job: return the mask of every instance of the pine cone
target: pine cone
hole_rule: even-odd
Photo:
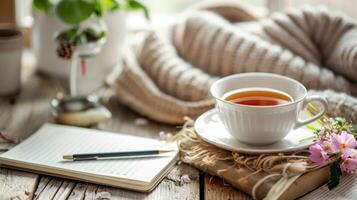
[[[63,59],[71,59],[72,56],[75,49],[75,44],[62,39],[63,40],[60,40],[59,44],[56,50],[58,56]]]

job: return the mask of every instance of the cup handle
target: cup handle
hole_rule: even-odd
[[[299,119],[299,118],[297,115],[296,121],[297,121],[295,126],[294,129],[295,129],[310,123],[318,119],[323,116],[326,112],[327,111],[328,103],[326,99],[322,97],[318,96],[310,96],[305,99],[301,108],[301,110],[304,110],[309,103],[313,102],[317,102],[321,103],[322,107],[322,110],[317,114],[306,119]]]

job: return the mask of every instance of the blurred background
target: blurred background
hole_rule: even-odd
[[[240,2],[254,7],[258,10],[263,12],[270,13],[283,10],[294,7],[300,7],[307,4],[312,5],[324,5],[334,10],[339,10],[352,17],[357,17],[357,1],[351,0],[231,0],[234,2]],[[25,29],[31,28],[33,21],[32,12],[33,14],[32,4],[32,0],[0,0],[0,23],[9,23],[16,24]],[[161,24],[193,5],[204,0],[144,0],[143,2],[145,3],[150,11],[152,17],[151,24]],[[148,23],[145,19],[141,17],[139,13],[131,13],[132,17],[128,19],[128,24],[129,26],[139,27]]]
[[[231,0],[233,1],[240,2],[254,6],[259,8],[263,8],[270,12],[282,10],[293,7],[299,7],[306,4],[313,5],[324,5],[328,7],[333,9],[340,10],[353,17],[357,17],[357,1],[351,0]],[[33,20],[32,17],[32,0],[1,0],[0,5],[0,22],[7,22],[16,23],[21,26],[31,26]],[[202,2],[202,0],[169,0],[171,1],[163,0],[144,0],[143,2],[146,4],[150,11],[153,16],[157,15],[178,13],[195,4],[196,3]]]
[[[55,32],[68,26],[62,22],[55,16],[54,12],[40,12],[33,8],[33,0],[0,0],[0,24],[10,24],[20,28],[24,37],[24,50],[22,56],[22,68],[36,68],[41,72],[57,77],[68,77],[69,65],[69,61],[59,59],[55,53],[56,45],[53,38]],[[94,70],[90,70],[86,77],[79,77],[79,81],[85,82],[91,89],[100,87],[104,79],[120,61],[120,56],[122,43],[130,40],[127,33],[134,29],[141,29],[149,26],[162,26],[177,18],[180,13],[198,4],[208,0],[145,0],[141,1],[147,6],[150,14],[150,20],[145,19],[143,12],[113,12],[105,15],[104,19],[108,28],[108,41],[105,45],[101,53],[95,58],[88,60],[88,67],[101,65],[101,67]],[[345,0],[230,0],[231,2],[240,3],[249,7],[258,16],[266,16],[274,12],[288,9],[301,7],[305,5],[323,5],[333,10],[337,10],[349,16],[357,18],[357,1]],[[91,81],[98,76],[98,73],[103,74],[97,82]],[[45,0],[48,1],[58,2],[60,0]]]

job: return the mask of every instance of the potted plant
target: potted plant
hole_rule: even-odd
[[[92,42],[102,41],[103,48],[98,51],[98,55],[86,59],[86,65],[88,69],[86,76],[79,79],[79,86],[84,85],[87,87],[79,88],[79,93],[86,93],[90,90],[100,86],[106,76],[120,61],[121,48],[126,34],[126,23],[127,11],[136,10],[142,10],[148,19],[148,13],[147,9],[143,4],[136,0],[33,0],[34,11],[33,44],[39,70],[43,72],[57,77],[68,78],[71,62],[63,58],[70,58],[67,51],[61,51],[61,44],[64,48],[69,47],[67,50],[72,50],[69,45],[80,45]],[[56,33],[58,39],[54,39]],[[69,43],[63,44],[64,40]],[[103,41],[106,41],[105,45]]]

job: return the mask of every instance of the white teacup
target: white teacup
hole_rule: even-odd
[[[295,80],[284,76],[268,73],[243,73],[225,77],[213,83],[210,90],[212,95],[216,100],[216,105],[220,117],[225,126],[232,136],[242,142],[253,145],[268,145],[283,139],[290,131],[310,123],[320,118],[326,112],[327,106],[327,102],[324,98],[317,96],[313,96],[307,97],[307,90],[302,84]],[[267,106],[256,106],[237,104],[224,100],[226,94],[232,91],[240,89],[246,89],[248,88],[266,88],[280,91],[289,95],[293,98],[293,101],[281,105]],[[319,113],[306,119],[299,119],[299,114],[306,106],[309,102],[318,102],[321,104]]]

